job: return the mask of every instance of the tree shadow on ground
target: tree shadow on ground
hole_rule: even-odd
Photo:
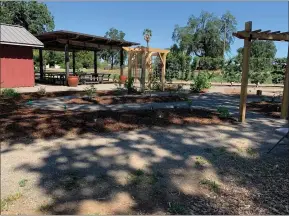
[[[244,126],[236,125],[234,126],[195,126],[147,129],[103,135],[102,139],[98,141],[94,140],[94,135],[90,134],[86,139],[88,143],[84,145],[78,140],[57,139],[53,141],[54,145],[58,144],[59,148],[39,150],[47,153],[40,165],[22,164],[16,170],[23,170],[40,175],[38,186],[44,190],[47,197],[53,198],[52,202],[40,207],[41,211],[51,214],[189,214],[288,214],[289,196],[289,162],[287,147],[280,147],[272,154],[266,154],[268,140],[273,139],[269,129],[257,130],[250,125]],[[246,140],[247,145],[240,141]]]

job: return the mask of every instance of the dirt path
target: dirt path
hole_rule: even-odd
[[[274,132],[274,127],[280,127],[284,121],[265,118],[260,118],[245,125],[208,125],[204,126],[192,125],[173,127],[163,129],[158,127],[131,131],[97,135],[90,133],[72,136],[68,135],[61,138],[33,139],[1,143],[1,206],[4,214],[35,214],[39,213],[56,214],[283,214],[288,213],[288,178],[288,147],[284,146],[277,149],[270,156],[265,153],[279,138]],[[2,205],[4,198],[6,203]]]

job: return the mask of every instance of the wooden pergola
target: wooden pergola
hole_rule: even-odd
[[[239,117],[239,121],[245,122],[246,112],[247,89],[248,83],[249,65],[251,46],[252,40],[261,40],[282,41],[289,42],[289,32],[281,32],[279,31],[271,32],[271,30],[262,31],[261,29],[256,30],[252,30],[252,23],[253,22],[249,21],[245,23],[245,30],[234,33],[233,32],[233,36],[244,40],[243,58],[242,69],[241,92],[240,98]],[[281,117],[285,119],[288,115],[289,87],[289,43],[288,45],[287,64],[286,66],[284,84],[282,103],[281,110]]]
[[[161,62],[161,78],[162,90],[164,90],[165,79],[166,63],[166,57],[169,52],[169,50],[154,48],[149,48],[141,46],[137,46],[139,47],[123,47],[124,50],[128,52],[128,78],[132,78],[132,71],[134,67],[137,68],[139,56],[140,56],[141,60],[141,88],[141,92],[144,92],[145,88],[145,83],[146,73],[147,71],[149,75],[152,75],[152,56],[157,56],[160,58]]]

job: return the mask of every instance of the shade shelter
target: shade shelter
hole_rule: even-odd
[[[33,50],[33,48],[43,48],[43,43],[36,38],[28,31],[24,27],[16,25],[0,24],[0,87],[8,88],[19,87],[29,87],[34,86],[35,82],[34,75]]]
[[[169,50],[139,46],[137,47],[124,47],[123,49],[127,51],[128,53],[128,78],[132,77],[132,73],[133,69],[138,67],[138,61],[141,60],[141,78],[140,76],[141,84],[141,90],[143,93],[145,89],[145,85],[146,73],[147,71],[150,78],[152,75],[152,57],[157,55],[160,59],[161,63],[161,78],[162,90],[164,90],[165,79],[166,63],[166,57],[169,52]]]
[[[239,121],[244,122],[245,120],[246,110],[247,88],[248,84],[249,64],[250,58],[251,44],[253,40],[263,40],[280,41],[289,42],[289,32],[281,32],[279,31],[271,32],[271,30],[262,31],[261,29],[256,30],[252,30],[252,22],[250,21],[245,23],[245,30],[234,33],[233,32],[233,36],[244,40],[243,58],[242,69],[241,93],[240,98],[239,117]],[[287,64],[286,66],[284,84],[282,103],[281,112],[281,117],[285,119],[288,115],[289,95],[289,43],[288,45]]]
[[[35,36],[44,44],[44,50],[63,51],[65,52],[65,61],[66,81],[69,74],[69,52],[72,52],[73,64],[73,73],[75,73],[75,52],[81,50],[86,50],[94,52],[94,73],[97,73],[97,52],[105,49],[118,50],[120,53],[120,74],[123,75],[124,55],[122,47],[132,46],[140,44],[123,40],[118,40],[87,34],[69,31],[63,30],[48,32]],[[42,51],[43,49],[39,49],[40,67],[40,79],[43,79],[43,58]]]

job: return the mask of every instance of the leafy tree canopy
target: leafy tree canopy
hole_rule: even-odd
[[[274,58],[276,54],[277,50],[274,42],[272,41],[253,41],[251,46],[251,50],[250,57],[253,58]],[[243,51],[243,47],[237,50],[237,58],[240,60],[242,60]]]
[[[190,79],[191,77],[191,73],[190,75],[191,69],[191,61],[192,59],[190,55],[188,55],[183,51],[175,44],[171,47],[169,54],[167,55],[166,66],[166,78],[170,80],[175,78],[182,79]]]
[[[249,77],[252,83],[254,83],[258,85],[260,83],[264,83],[269,77],[270,79],[270,71],[271,73],[273,67],[273,63],[277,50],[275,45],[273,41],[253,41],[251,47],[249,71]],[[239,48],[237,51],[237,59],[241,65],[242,62],[243,50],[243,48]]]
[[[227,12],[220,17],[218,17],[212,13],[202,11],[199,17],[191,16],[188,21],[186,26],[182,27],[176,25],[173,34],[172,38],[179,46],[183,50],[189,55],[193,54],[200,57],[219,57],[223,55],[224,45],[224,38],[225,40],[225,49],[226,51],[230,50],[230,46],[233,42],[234,39],[232,35],[233,32],[236,31],[236,25],[237,23],[235,17],[229,12]]]
[[[118,51],[114,50],[103,50],[101,53],[101,57],[102,59],[107,61],[110,62],[111,68],[112,70],[114,66],[114,65],[119,63],[120,61],[120,55]],[[106,39],[107,38],[120,40],[124,40],[125,34],[123,31],[118,30],[114,28],[110,28],[105,34]],[[124,56],[124,60],[125,58],[127,56]]]
[[[50,31],[54,29],[54,19],[47,7],[44,3],[39,3],[35,1],[2,1],[0,4],[0,23],[3,23],[23,26],[24,27],[33,34],[39,34],[45,32]]]

